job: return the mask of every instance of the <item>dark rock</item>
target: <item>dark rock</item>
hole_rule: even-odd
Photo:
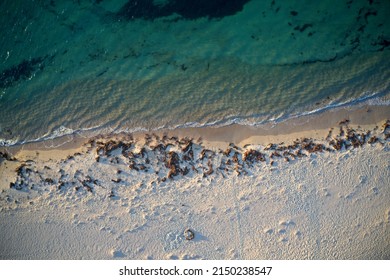
[[[186,240],[193,240],[195,238],[195,234],[191,229],[187,228],[184,232],[184,236]]]

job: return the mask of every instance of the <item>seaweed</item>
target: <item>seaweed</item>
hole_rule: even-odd
[[[30,78],[36,71],[44,69],[44,61],[49,57],[47,56],[43,57],[33,58],[29,60],[24,59],[21,63],[18,64],[6,69],[0,73],[0,88],[6,88],[12,86],[17,82],[21,80],[26,80]]]
[[[382,36],[378,36],[377,41],[372,43],[372,46],[379,46],[381,47],[377,50],[379,51],[383,51],[384,49],[389,47],[390,45],[390,41],[386,39]]]
[[[165,17],[176,13],[181,16],[182,19],[192,20],[204,17],[218,19],[235,14],[243,9],[243,6],[250,0],[216,0],[212,1],[208,0],[200,0],[188,2],[189,1],[175,0],[170,0],[163,3],[156,3],[152,0],[146,0],[142,1],[134,0],[128,0],[120,9],[116,14],[116,16],[130,20],[138,19],[153,20],[161,17]]]
[[[307,23],[309,24],[305,24],[301,26],[297,26],[293,29],[296,30],[297,30],[301,32],[304,32],[307,28],[312,27],[313,27],[313,24]]]

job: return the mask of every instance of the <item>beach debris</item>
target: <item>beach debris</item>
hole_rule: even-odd
[[[50,184],[54,184],[54,180],[51,178],[46,178],[44,181],[45,183]]]
[[[278,157],[282,157],[279,153],[275,151],[276,152],[272,152],[270,156],[270,158]]]
[[[18,189],[18,187],[14,182],[10,182],[10,188]]]
[[[263,162],[266,161],[265,156],[265,155],[260,152],[256,150],[251,149],[246,151],[245,150],[243,157],[243,161],[248,161],[252,163],[255,161],[259,161]]]
[[[313,141],[312,139],[304,138],[301,140],[301,144],[300,148],[309,152],[309,153],[322,152],[324,149],[325,148],[323,144],[318,144],[314,142]]]
[[[204,171],[203,177],[206,177],[210,175],[214,172],[212,163],[210,159],[209,160],[207,164],[208,165],[208,169],[205,173]]]
[[[14,190],[19,190],[29,194],[31,192],[42,193],[41,190],[66,192],[72,190],[80,191],[78,195],[85,195],[89,192],[97,193],[104,188],[106,198],[111,198],[115,195],[113,191],[126,186],[120,183],[130,176],[129,183],[138,172],[146,173],[153,187],[158,184],[175,179],[181,180],[185,177],[193,178],[219,176],[226,178],[233,175],[239,176],[253,173],[250,170],[263,162],[268,162],[270,171],[277,172],[280,167],[290,162],[294,162],[306,157],[313,153],[344,151],[361,147],[365,145],[378,143],[385,145],[390,137],[390,121],[386,120],[382,125],[370,131],[365,131],[361,128],[349,126],[349,120],[342,120],[340,124],[340,134],[336,133],[334,129],[330,129],[326,138],[319,140],[308,138],[301,138],[288,143],[270,143],[264,147],[251,145],[240,147],[231,142],[226,148],[217,151],[207,148],[187,137],[181,138],[165,135],[161,137],[153,134],[146,137],[151,145],[145,145],[143,141],[135,140],[126,134],[114,139],[97,138],[88,142],[87,151],[74,153],[59,161],[46,161],[42,165],[40,161],[26,160],[15,163],[16,178],[9,183],[9,187]],[[18,160],[6,151],[2,150],[0,154],[0,165],[3,161]],[[91,165],[87,166],[79,165],[79,161],[83,161],[85,155],[91,159]],[[111,168],[114,175],[110,177],[105,174],[106,168]],[[79,169],[75,170],[75,160]],[[94,172],[97,168],[102,174]]]
[[[229,146],[233,148],[233,149],[238,151],[242,149],[241,148],[237,146],[233,143],[229,143]]]
[[[233,148],[229,147],[222,153],[226,156],[229,157],[230,153],[231,153],[232,149]]]
[[[294,160],[297,156],[291,152],[289,151],[291,150],[287,150],[283,152],[283,156],[286,157],[290,157]]]
[[[346,125],[351,122],[350,121],[349,119],[345,119],[341,121],[337,124],[341,126]]]
[[[190,166],[193,168],[191,169],[197,173],[199,173],[197,169],[194,165]]]
[[[119,158],[117,157],[112,158],[110,159],[110,163],[117,164],[121,163],[120,162]]]
[[[103,147],[98,148],[98,153],[99,155],[102,151],[104,156],[111,156],[112,152],[117,149],[122,147],[123,143],[120,141],[112,140],[110,140],[104,144]]]
[[[136,164],[135,161],[130,161],[129,168],[132,170],[139,171],[139,169]]]
[[[145,138],[144,136],[145,141],[145,145],[149,145],[152,141],[152,136],[149,134],[145,134]]]
[[[146,158],[144,157],[147,156],[147,152],[145,148],[146,147],[142,147],[139,154],[140,154],[142,158]]]
[[[238,163],[239,161],[238,157],[239,153],[237,152],[235,152],[232,158],[232,159],[234,163]]]
[[[180,165],[179,162],[179,157],[177,153],[172,151],[168,153],[168,159],[165,166],[171,170],[168,173],[168,178],[173,179],[173,177],[178,175],[181,171]]]
[[[328,142],[331,138],[333,132],[333,128],[331,128],[330,130],[329,128],[328,134],[326,138],[326,139]]]
[[[212,158],[215,154],[215,152],[211,150],[207,149],[202,149],[202,151],[200,153],[199,159],[202,160],[206,157],[207,158]]]
[[[382,133],[384,133],[387,129],[388,128],[390,127],[390,120],[386,120],[384,124],[382,125],[381,130],[382,128]]]
[[[31,177],[35,177],[34,180],[38,180],[42,181],[42,183],[46,180],[39,175],[35,170],[31,169],[31,165],[30,165],[26,163],[22,163],[22,164],[15,169],[15,170],[17,177],[15,181],[15,182],[10,183],[10,188],[18,190],[26,190],[30,184],[31,180],[32,181]],[[32,186],[31,184],[30,189]]]
[[[345,133],[343,127],[340,127],[339,136],[341,137],[345,135]]]
[[[264,149],[265,150],[275,150],[277,147],[277,145],[272,143],[268,144]]]
[[[156,141],[160,141],[160,136],[155,133],[152,134],[152,135],[155,139]]]
[[[92,177],[88,175],[83,179],[77,178],[81,176],[81,172],[79,172],[77,177],[76,175],[76,177],[81,184],[87,191],[92,193],[93,191],[93,185],[97,186],[98,184],[98,180],[96,179],[92,179]],[[77,191],[81,188],[80,186],[76,186],[75,188]]]
[[[58,190],[60,190],[65,186],[65,182],[61,181],[60,181],[57,187]]]
[[[164,146],[166,145],[159,143],[161,144],[155,145],[157,146],[152,147],[152,151],[156,152],[154,151],[164,152],[166,150],[167,146]]]
[[[339,139],[332,139],[329,143],[334,149],[338,151],[341,150],[344,144],[344,141]]]
[[[18,160],[16,158],[11,156],[10,154],[5,151],[4,152],[0,152],[0,160],[3,159],[7,160],[8,161],[14,161]],[[1,164],[1,160],[0,162]]]
[[[184,230],[184,236],[186,240],[193,240],[195,237],[195,233],[190,229],[188,228]]]
[[[302,153],[302,152],[299,148],[295,153],[295,155],[299,158],[306,157],[307,155]]]
[[[184,176],[188,174],[190,170],[189,169],[186,165],[183,170],[182,168],[181,171],[183,176]]]

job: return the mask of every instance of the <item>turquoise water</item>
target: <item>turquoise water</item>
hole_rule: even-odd
[[[346,106],[364,100],[373,100],[378,103],[388,103],[390,97],[390,1],[282,1],[240,0],[232,1],[136,0],[23,1],[7,0],[0,3],[1,24],[0,51],[0,146],[58,137],[65,134],[131,131],[188,126],[221,125],[239,123],[252,125],[281,120],[337,106]]]

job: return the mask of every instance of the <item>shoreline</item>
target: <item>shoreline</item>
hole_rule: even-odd
[[[322,112],[290,119],[277,123],[270,122],[259,126],[251,126],[238,124],[234,124],[218,127],[213,126],[170,129],[164,129],[153,131],[142,131],[131,133],[111,133],[88,137],[73,134],[60,137],[55,139],[23,144],[7,147],[0,147],[0,151],[6,151],[12,154],[15,154],[22,150],[39,150],[43,151],[50,150],[73,150],[79,148],[91,139],[101,138],[112,139],[119,138],[124,135],[132,135],[136,138],[142,139],[146,134],[154,134],[161,137],[164,135],[182,137],[188,137],[196,139],[201,138],[205,144],[211,148],[226,148],[226,144],[233,143],[237,145],[256,144],[260,144],[265,145],[271,142],[286,142],[290,143],[298,138],[304,137],[308,137],[320,140],[325,138],[330,128],[337,126],[340,121],[348,119],[350,127],[356,127],[367,128],[380,123],[390,118],[390,105],[374,105],[360,104],[354,106],[335,108]]]
[[[279,259],[387,259],[390,255],[390,217],[389,162],[390,124],[387,107],[374,106],[328,112],[304,119],[297,119],[274,126],[257,128],[234,125],[218,128],[184,129],[150,134],[138,133],[99,137],[72,142],[57,149],[44,149],[37,143],[0,154],[0,234],[5,237],[0,241],[0,259]],[[194,240],[186,240],[185,235],[189,228],[194,235]]]

